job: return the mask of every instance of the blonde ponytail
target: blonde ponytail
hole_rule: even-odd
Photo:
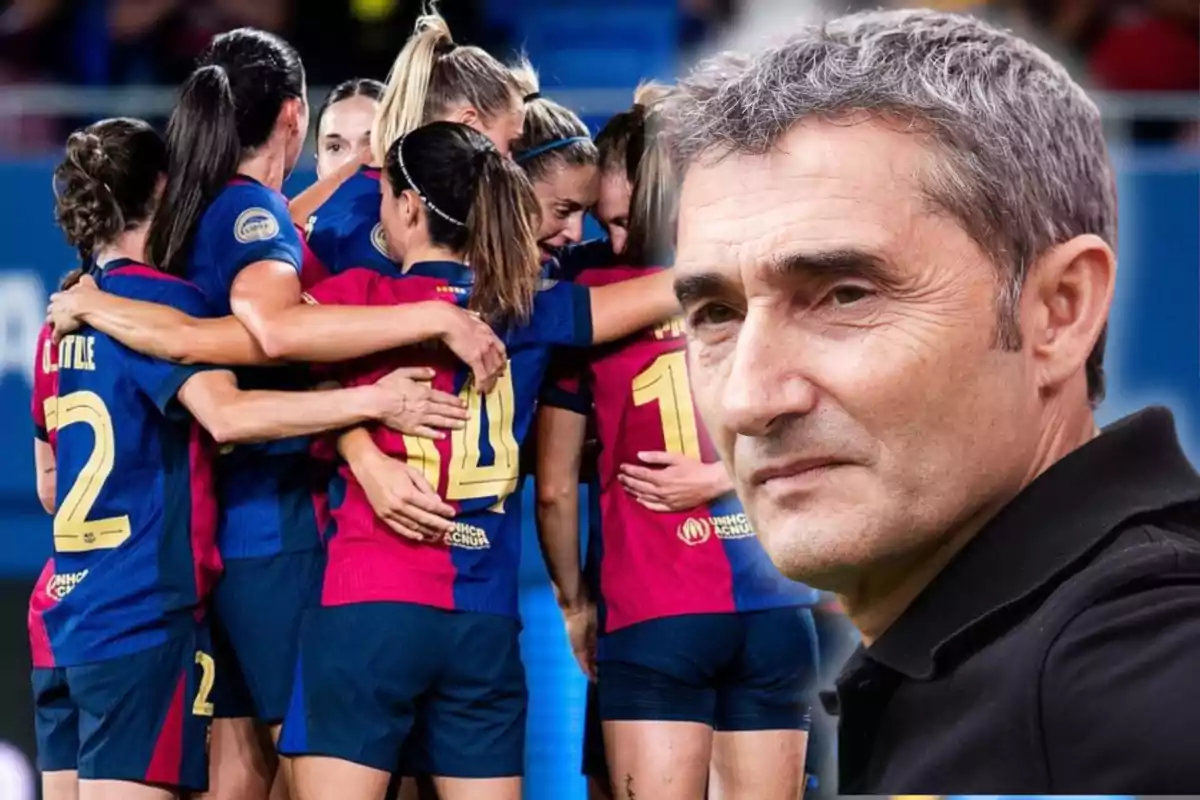
[[[442,53],[450,51],[455,45],[448,25],[431,4],[417,21],[412,36],[398,55],[390,70],[384,92],[377,109],[371,135],[372,156],[376,164],[383,164],[388,150],[393,142],[423,124],[429,90],[437,60]]]

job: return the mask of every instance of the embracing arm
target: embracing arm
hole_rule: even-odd
[[[69,332],[81,321],[112,337],[134,351],[157,358],[187,364],[213,363],[233,366],[262,365],[273,363],[249,331],[233,316],[217,318],[194,317],[172,306],[123,297],[99,290],[90,277],[84,277],[74,290],[55,294],[51,299],[51,316],[57,336]]]
[[[355,305],[322,305],[303,302],[299,279],[291,265],[272,261],[254,263],[241,271],[233,284],[230,302],[234,314],[249,330],[270,358],[300,361],[337,362],[438,338],[472,369],[481,386],[490,386],[502,371],[506,360],[505,349],[490,328],[481,319],[446,302],[432,301],[398,305],[361,306]]]
[[[233,373],[223,370],[208,370],[196,374],[185,381],[178,393],[178,399],[219,443],[240,443],[272,440],[318,433],[381,418],[389,413],[389,397],[376,385],[321,391],[247,391],[239,389]]]
[[[344,181],[356,174],[364,162],[356,159],[347,163],[334,172],[316,181],[289,201],[289,214],[294,224],[302,227],[306,225],[307,221],[322,205],[328,201]]]
[[[679,305],[673,290],[673,282],[670,270],[663,270],[653,274],[590,289],[593,343],[599,344],[616,340],[649,326],[666,320],[679,312]]]
[[[540,545],[558,603],[565,610],[583,606],[587,601],[580,563],[579,480],[588,417],[566,409],[543,405],[538,412],[536,485],[537,499],[537,532]]]

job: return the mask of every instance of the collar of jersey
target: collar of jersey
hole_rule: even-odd
[[[404,274],[410,276],[422,276],[445,280],[452,283],[473,283],[473,273],[465,264],[453,261],[426,261],[414,263]]]
[[[108,260],[102,264],[98,263],[94,264],[94,269],[99,272],[104,272],[118,269],[130,266],[144,266],[141,262],[125,257],[119,257]]]

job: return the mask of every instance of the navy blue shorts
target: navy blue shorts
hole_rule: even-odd
[[[88,665],[34,669],[32,675],[39,768],[42,772],[77,770],[79,779],[128,781],[203,791],[207,788],[207,739],[212,713],[210,697],[214,676],[214,665],[206,629],[198,626],[155,647],[133,654]]]
[[[600,638],[598,648],[598,685],[600,717],[605,721],[639,720],[700,722],[721,731],[809,729],[809,698],[818,673],[814,622],[808,608],[785,608],[757,612],[686,615],[656,619],[628,626]]]
[[[471,778],[497,778],[523,775],[527,691],[519,647],[520,621],[499,615],[444,610],[414,604],[381,602],[322,607],[307,613],[302,629],[292,698],[279,745],[282,755],[325,755],[393,773],[398,768],[403,774]]]
[[[586,777],[607,781],[609,776],[608,763],[599,708],[597,684],[589,681],[587,689],[581,772]]]
[[[279,723],[285,715],[291,692],[291,680],[295,668],[299,630],[304,610],[319,605],[325,561],[323,549],[262,558],[232,559],[225,562],[223,575],[214,588],[211,601],[213,637],[216,658],[220,667],[215,692],[215,715],[219,718],[254,718],[268,724]]]

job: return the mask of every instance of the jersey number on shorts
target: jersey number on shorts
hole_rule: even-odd
[[[671,352],[659,356],[650,366],[635,377],[632,385],[634,402],[636,406],[658,403],[666,452],[699,460],[701,456],[699,437],[689,382],[685,352]]]
[[[214,705],[209,699],[215,680],[215,662],[212,656],[202,651],[195,651],[194,662],[201,667],[201,674],[197,694],[193,702],[192,711],[194,715],[199,716],[212,717],[214,713]]]
[[[519,446],[514,435],[515,394],[510,366],[492,391],[485,395],[479,392],[472,383],[464,387],[459,396],[467,403],[469,418],[463,429],[451,431],[450,461],[445,497],[448,501],[496,497],[502,500],[515,489],[519,478]],[[433,441],[413,436],[403,436],[410,465],[418,468],[433,487],[440,490],[439,484],[441,455]],[[491,465],[481,465],[484,436],[495,457]],[[487,429],[483,429],[485,407],[487,415]]]
[[[87,519],[114,465],[115,439],[112,418],[102,398],[92,391],[76,391],[60,397],[47,399],[44,404],[47,430],[60,430],[75,424],[86,424],[92,431],[94,441],[92,451],[60,505],[54,519],[54,544],[57,552],[84,552],[97,549],[116,548],[131,536],[129,515],[99,519]]]

